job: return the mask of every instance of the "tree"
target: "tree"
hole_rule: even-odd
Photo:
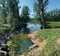
[[[0,19],[1,19],[4,21],[2,22],[6,24],[7,22],[6,23],[7,19],[6,21],[7,13],[6,2],[6,0],[0,0],[0,12],[1,10],[0,15]]]
[[[46,21],[60,21],[60,9],[54,9],[54,10],[47,12],[46,19]]]
[[[41,28],[43,28],[44,30],[45,26],[45,22],[46,24],[45,19],[45,10],[48,3],[48,0],[37,0],[34,4],[34,11],[36,14],[36,16],[37,14],[39,19],[40,17]]]
[[[14,26],[13,22],[14,20],[13,15],[14,14],[10,12],[7,17],[7,23],[11,25],[12,28]],[[12,20],[12,18],[13,18],[13,19]]]
[[[19,0],[7,0],[7,3],[10,15],[12,12],[12,17],[11,22],[12,20],[13,27],[18,27],[19,17],[20,19],[19,14],[19,7],[18,6]],[[9,14],[8,17],[9,19]]]
[[[28,6],[23,6],[21,13],[22,20],[21,18],[22,21],[21,21],[25,26],[26,24],[30,19],[29,14],[29,12],[30,11],[28,7]]]

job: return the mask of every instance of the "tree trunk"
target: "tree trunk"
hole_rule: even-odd
[[[44,8],[42,4],[41,14],[42,12],[41,19],[41,29],[44,29],[45,28],[45,24],[44,13]]]

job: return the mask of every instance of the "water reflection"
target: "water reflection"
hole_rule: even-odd
[[[28,27],[24,29],[24,27],[21,31],[21,33],[31,33],[32,32],[40,29],[41,25],[37,24],[28,23],[27,26]]]
[[[37,24],[33,24],[29,23],[27,27],[28,28],[30,29],[30,32],[32,32],[40,29],[41,25]]]

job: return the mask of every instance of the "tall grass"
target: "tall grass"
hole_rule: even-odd
[[[33,54],[33,56],[60,56],[60,40],[58,44],[58,42],[57,39],[58,41],[60,38],[60,29],[50,29],[52,30],[46,29],[48,30],[41,30],[36,33],[38,33],[36,38],[38,38],[41,42],[41,38],[46,40],[47,42],[45,46],[42,50],[37,52],[38,53]]]

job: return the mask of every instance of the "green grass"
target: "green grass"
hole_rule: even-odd
[[[48,22],[48,23],[47,27],[50,28],[60,28],[60,22]]]
[[[45,47],[40,51],[39,51],[32,56],[60,56],[60,41],[59,43],[56,41],[60,39],[60,29],[44,29],[46,30],[41,30],[36,33],[38,33],[36,38],[38,38],[41,42],[41,39],[45,39],[47,42]]]
[[[58,36],[60,35],[60,29],[46,29],[42,30],[39,30],[38,33],[39,37],[40,35],[45,39]]]

